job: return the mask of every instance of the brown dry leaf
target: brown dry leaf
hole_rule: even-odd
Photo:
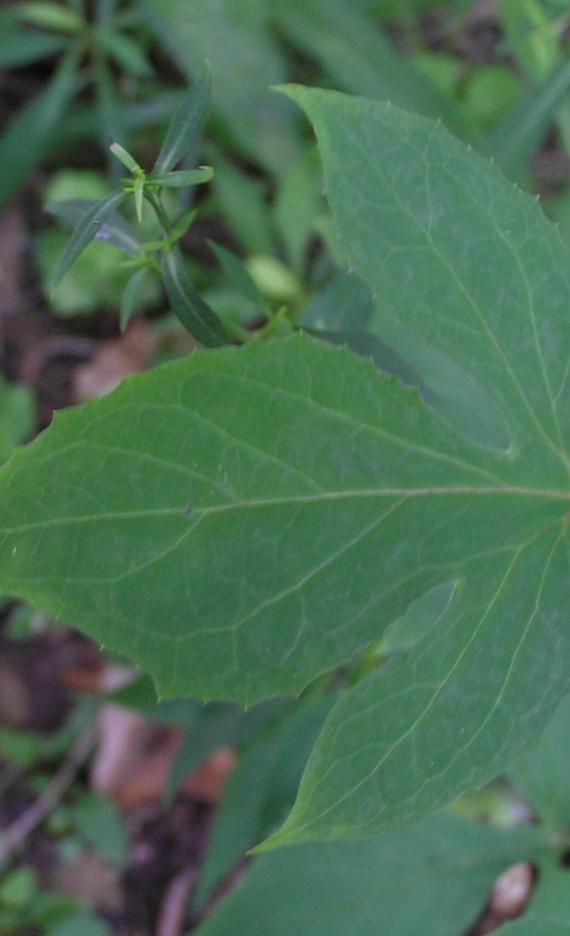
[[[93,788],[113,798],[122,809],[159,803],[166,788],[171,771],[182,740],[182,732],[158,724],[138,713],[110,704],[103,707],[99,719],[99,746],[92,764],[91,781]],[[225,780],[233,768],[236,758],[231,750],[222,748],[184,781],[181,789],[183,793],[213,804],[220,798]]]
[[[229,775],[235,767],[236,757],[234,751],[229,748],[222,748],[210,758],[193,774],[186,779],[182,786],[183,792],[196,798],[214,804],[220,800],[224,787]]]
[[[18,640],[0,639],[0,726],[30,731],[47,732],[58,730],[68,713],[72,703],[71,695],[63,679],[66,659],[57,634],[47,634]]]
[[[120,338],[103,342],[99,347],[91,361],[78,367],[73,378],[72,395],[75,402],[82,402],[105,395],[118,386],[125,378],[146,368],[149,364],[152,356],[157,349],[158,343],[152,325],[144,319],[135,319],[130,324],[126,332]]]
[[[11,728],[21,728],[28,722],[30,705],[27,691],[19,673],[0,659],[0,726]]]
[[[521,915],[531,897],[534,878],[533,867],[528,863],[520,862],[507,869],[499,878],[495,884],[492,895],[490,905],[490,911],[504,920],[516,918]]]
[[[137,678],[138,674],[134,668],[107,662],[96,646],[86,639],[82,639],[82,643],[77,648],[75,654],[71,656],[62,676],[64,685],[75,692],[89,694],[104,694],[118,691],[131,683]]]
[[[98,721],[98,744],[96,753],[92,761],[91,774],[91,785],[96,791],[116,797],[132,770],[132,763],[139,755],[142,739],[146,732],[147,720],[140,714],[113,704],[107,704],[101,708]]]

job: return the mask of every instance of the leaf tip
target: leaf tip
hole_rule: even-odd
[[[298,821],[300,817],[300,812],[297,803],[279,828],[265,839],[251,849],[247,854],[254,855],[258,855],[268,853],[281,848],[299,845],[314,840],[311,836],[303,833],[303,824]]]
[[[276,833],[265,840],[247,851],[247,855],[253,857],[266,854],[276,850],[280,847],[282,843],[280,833]]]
[[[294,101],[298,103],[301,96],[307,90],[303,86],[297,83],[283,83],[279,84],[271,85],[271,90],[290,98]]]

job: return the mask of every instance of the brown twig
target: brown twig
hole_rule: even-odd
[[[172,880],[168,887],[161,906],[157,928],[157,936],[180,936],[184,928],[185,919],[190,895],[196,879],[197,873],[196,868],[191,867],[185,869]]]
[[[41,794],[29,808],[1,833],[0,842],[0,864],[7,860],[16,851],[21,848],[27,838],[49,815],[57,806],[74,780],[78,772],[88,757],[95,742],[96,732],[95,727],[91,727],[80,735],[65,761],[46,790]]]

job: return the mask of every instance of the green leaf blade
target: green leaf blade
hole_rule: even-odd
[[[508,113],[482,140],[480,146],[481,151],[497,160],[502,169],[512,178],[524,182],[528,181],[531,159],[541,145],[556,115],[565,104],[570,86],[570,57],[563,53],[553,70],[536,86],[532,87],[517,106]]]
[[[164,174],[173,169],[196,143],[209,105],[211,90],[212,79],[210,66],[206,64],[202,73],[195,83],[190,94],[173,117],[164,142],[155,165],[155,171]]]
[[[79,42],[66,53],[57,67],[51,80],[45,89],[38,95],[10,122],[0,138],[0,163],[2,170],[0,177],[0,208],[4,207],[9,200],[24,182],[27,175],[45,155],[48,150],[48,143],[53,137],[65,114],[66,110],[82,85],[78,75],[78,68],[83,52],[83,47]]]
[[[293,109],[284,102],[279,102],[270,91],[270,85],[287,80],[287,62],[278,43],[267,27],[267,10],[264,3],[235,4],[235,0],[221,0],[214,5],[208,0],[193,0],[191,19],[178,0],[145,0],[139,5],[158,40],[172,56],[189,81],[194,82],[201,73],[204,61],[211,62],[214,79],[212,103],[216,126],[221,126],[223,138],[236,140],[240,149],[273,173],[279,173],[287,167],[298,152],[299,142]]]
[[[161,255],[161,268],[167,292],[172,309],[189,333],[206,347],[219,347],[230,342],[231,338],[219,318],[196,290],[185,271],[182,256],[176,248]]]
[[[473,439],[412,391],[350,353],[302,337],[210,352],[136,378],[107,398],[66,416],[0,473],[0,587],[46,608],[130,656],[153,675],[162,694],[251,702],[272,696],[297,694],[317,677],[337,668],[372,643],[419,598],[439,588],[453,593],[441,616],[403,659],[342,693],[311,758],[293,815],[271,844],[368,834],[417,820],[500,771],[545,725],[567,687],[569,581],[568,523],[570,492],[567,450],[570,425],[569,253],[537,207],[494,170],[431,122],[375,102],[298,89],[289,93],[302,101],[316,125],[341,253],[395,322],[449,360],[491,399],[504,418],[506,441]],[[180,256],[173,250],[162,258],[171,304],[204,343],[216,345],[227,339],[186,279]]]
[[[59,266],[56,277],[56,286],[60,283],[63,277],[84,250],[95,238],[105,223],[123,203],[128,196],[122,190],[113,193],[101,202],[96,203],[87,209],[75,227],[68,242]]]
[[[34,62],[61,52],[68,48],[68,42],[66,38],[51,34],[36,32],[25,29],[17,31],[8,27],[0,40],[0,68],[11,68],[24,67]],[[0,28],[3,23],[0,19]]]
[[[209,167],[199,167],[197,170],[177,171],[161,173],[154,173],[149,177],[148,181],[161,186],[175,188],[179,188],[208,183],[213,179],[214,175],[213,169]]]
[[[540,834],[531,829],[497,830],[447,816],[433,818],[416,829],[357,842],[301,846],[257,859],[240,886],[220,904],[198,930],[199,936],[226,936],[238,932],[254,932],[262,936],[325,936],[366,936],[379,930],[394,936],[444,936],[465,932],[478,916],[498,875],[514,862],[540,855]],[[389,921],[387,930],[382,921]]]
[[[85,20],[75,11],[55,2],[34,2],[22,2],[16,7],[15,14],[20,18],[42,28],[71,33],[79,33],[85,26]]]
[[[556,621],[561,603],[570,599],[570,592],[564,584],[568,561],[568,541],[557,528],[532,542],[467,573],[469,580],[443,617],[436,635],[420,644],[400,666],[379,671],[343,694],[330,718],[309,763],[293,814],[266,847],[275,847],[294,842],[372,834],[414,822],[450,801],[463,791],[492,780],[548,722],[566,688],[567,676],[564,664],[556,658],[562,647],[546,622]],[[528,704],[527,685],[542,686],[534,705]],[[554,641],[553,652],[546,654],[544,643]],[[542,669],[548,655],[548,669]]]
[[[372,12],[340,0],[307,0],[302,4],[293,4],[288,0],[276,0],[275,11],[277,22],[295,45],[320,63],[331,86],[347,92],[386,100],[433,118],[440,118],[460,136],[467,137],[468,129],[463,115],[451,97],[441,94],[434,83],[425,80],[413,61],[397,51],[389,37],[379,28]]]
[[[437,584],[478,577],[565,516],[569,494],[516,487],[511,481],[517,471],[503,455],[491,466],[486,453],[462,440],[442,419],[422,406],[415,393],[384,377],[369,362],[306,338],[292,338],[264,345],[202,353],[131,380],[109,397],[59,417],[54,427],[3,469],[0,578],[7,592],[27,596],[133,657],[156,678],[162,696],[183,695],[251,702],[272,696],[296,694],[317,676],[339,665],[372,640],[416,598]],[[37,496],[37,470],[42,465],[42,498]]]
[[[99,227],[95,236],[95,240],[111,244],[129,256],[134,256],[140,249],[143,243],[134,228],[119,213],[109,215]],[[54,217],[63,221],[72,227],[76,227],[88,210],[92,209],[98,202],[86,199],[74,199],[67,201],[49,203],[45,206],[45,210]]]
[[[291,87],[285,91],[306,110],[315,127],[325,168],[326,189],[349,264],[371,288],[377,302],[384,303],[396,320],[453,360],[490,393],[506,417],[513,452],[549,450],[561,466],[560,479],[568,477],[570,430],[568,364],[568,334],[564,312],[570,303],[570,252],[533,200],[515,191],[496,168],[464,147],[437,124],[385,104],[322,91]]]
[[[137,303],[141,287],[148,273],[148,268],[144,267],[135,272],[129,280],[126,286],[121,300],[120,315],[120,327],[122,332],[126,331],[127,326],[137,309]]]
[[[220,265],[226,274],[231,283],[245,295],[256,309],[260,310],[264,309],[266,302],[244,264],[236,255],[212,241],[209,241],[209,245]]]

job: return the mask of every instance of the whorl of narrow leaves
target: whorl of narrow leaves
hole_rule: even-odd
[[[537,206],[435,124],[381,104],[321,91],[290,91],[308,111],[319,137],[329,198],[344,252],[355,270],[398,321],[445,354],[488,394],[504,417],[505,446],[474,444],[409,390],[350,353],[301,337],[239,349],[202,352],[128,382],[111,396],[64,415],[34,445],[16,455],[0,475],[0,584],[6,593],[26,597],[131,657],[153,674],[162,693],[252,702],[273,695],[297,693],[317,676],[345,662],[384,632],[416,599],[437,586],[451,585],[452,596],[444,615],[400,663],[377,671],[339,696],[310,761],[293,814],[272,844],[367,834],[417,819],[493,776],[544,726],[568,683],[570,582],[568,556],[570,393],[570,255]],[[208,317],[187,289],[187,314]]]

